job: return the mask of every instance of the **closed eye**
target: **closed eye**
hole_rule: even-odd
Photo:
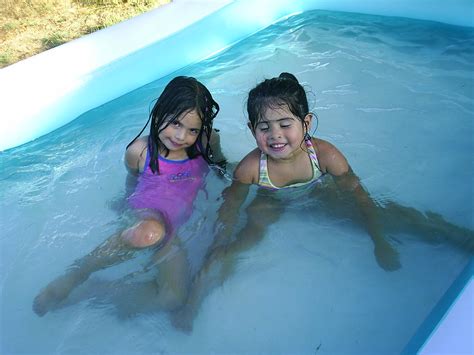
[[[293,119],[287,118],[280,120],[280,127],[282,128],[286,128],[291,127],[293,123]]]

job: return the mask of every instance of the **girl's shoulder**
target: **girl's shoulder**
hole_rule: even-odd
[[[348,172],[350,168],[348,163],[344,155],[331,143],[322,139],[312,137],[312,143],[315,149],[316,153],[322,172],[337,176],[344,174]]]
[[[332,152],[337,151],[337,148],[331,143],[325,140],[319,138],[313,137],[312,137],[311,141],[315,149],[316,153],[319,153],[319,155],[324,155]]]
[[[131,173],[136,174],[143,172],[146,160],[148,140],[148,136],[144,136],[137,139],[126,149],[125,156],[125,163],[127,168]]]
[[[240,182],[246,184],[254,184],[258,183],[259,174],[260,154],[260,149],[256,148],[245,156],[240,162],[236,168],[234,172],[234,178]]]

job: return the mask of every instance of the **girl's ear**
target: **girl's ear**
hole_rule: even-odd
[[[313,115],[312,113],[308,113],[304,118],[303,121],[305,128],[305,133],[308,133],[310,129],[313,117]]]

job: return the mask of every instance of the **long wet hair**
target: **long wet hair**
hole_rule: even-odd
[[[247,110],[250,127],[254,133],[258,124],[264,117],[266,110],[270,108],[274,109],[282,107],[287,107],[291,113],[300,120],[306,132],[310,128],[305,125],[304,118],[309,112],[307,96],[305,90],[294,75],[290,73],[283,72],[277,77],[265,80],[259,84],[249,92],[247,103]]]
[[[165,158],[169,153],[169,151],[160,140],[159,134],[171,124],[173,124],[183,114],[195,110],[203,123],[195,144],[185,149],[190,160],[201,154],[208,164],[213,164],[210,142],[213,120],[219,112],[219,106],[205,86],[193,77],[179,76],[171,80],[164,89],[162,93],[159,97],[150,113],[148,121],[141,131],[127,146],[127,148],[141,135],[150,121],[151,122],[147,148],[150,156],[150,161],[149,165],[153,173],[159,173],[159,152],[164,151]]]

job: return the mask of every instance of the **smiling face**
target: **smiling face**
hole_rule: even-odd
[[[308,128],[311,120],[311,115],[307,115],[303,122],[297,117],[291,113],[287,106],[269,107],[266,109],[262,119],[257,124],[253,132],[258,146],[260,150],[274,160],[284,160],[291,159],[303,152],[302,145],[306,131],[305,126]]]
[[[159,133],[159,139],[165,148],[169,150],[167,158],[173,160],[182,160],[188,158],[186,148],[188,148],[195,144],[202,127],[202,121],[196,110],[185,112],[174,121],[170,123],[166,121],[165,125],[169,125]]]

